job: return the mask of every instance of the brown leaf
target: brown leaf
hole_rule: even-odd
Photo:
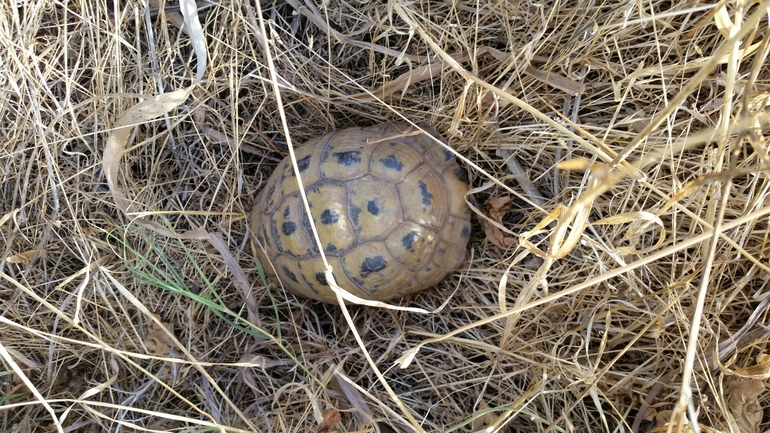
[[[763,408],[759,401],[759,397],[765,390],[765,386],[763,380],[751,379],[744,379],[735,377],[731,379],[727,392],[727,401],[730,412],[736,423],[740,427],[740,431],[746,433],[758,433],[760,430],[760,425],[763,415]]]
[[[482,220],[482,227],[486,235],[490,242],[497,246],[501,248],[507,248],[516,243],[516,239],[511,237],[506,237],[502,231],[487,220]]]
[[[490,217],[497,222],[501,223],[505,215],[510,209],[510,199],[507,197],[491,197],[487,203],[487,210]]]
[[[31,261],[34,257],[38,250],[29,250],[24,252],[12,255],[6,259],[8,263],[18,264],[27,262]]]
[[[143,343],[149,354],[165,357],[169,357],[170,355],[173,344],[173,340],[163,329],[158,326],[154,320],[149,320],[148,323],[147,333]],[[164,376],[170,374],[172,370],[172,365],[166,364],[159,373],[160,376]],[[160,321],[160,316],[156,314],[152,315],[161,323],[163,327],[170,331],[170,325]]]
[[[473,432],[484,431],[494,425],[497,420],[497,415],[493,412],[487,412],[474,418],[471,425],[472,425],[471,430]],[[482,411],[488,409],[488,404],[482,400],[479,405],[479,409]]]
[[[506,236],[502,230],[487,219],[481,219],[482,227],[488,239],[495,245],[501,248],[508,248],[516,243],[516,239],[512,237]],[[502,223],[506,213],[510,210],[510,199],[507,197],[491,197],[487,202],[487,212],[490,219],[498,223]]]
[[[673,410],[664,410],[656,414],[655,419],[656,424],[650,431],[650,433],[668,433],[672,431],[678,431],[682,433],[692,433],[693,431],[689,424],[686,417],[677,417]],[[672,423],[674,427],[671,426]]]
[[[482,96],[480,101],[484,106],[488,106],[493,103],[497,102],[499,108],[504,108],[511,103],[507,100],[498,98],[496,99],[496,94],[486,91],[482,92]],[[516,92],[512,89],[508,88],[506,89],[502,89],[500,90],[517,97]]]
[[[310,430],[314,433],[331,433],[336,426],[340,422],[341,418],[339,412],[335,409],[331,408],[327,409],[323,412],[323,421],[317,426]]]
[[[170,355],[173,342],[167,333],[157,326],[157,324],[153,321],[149,321],[148,326],[147,334],[144,341],[144,345],[149,353],[154,355],[169,356]],[[170,330],[170,326],[168,324],[161,322],[165,328]],[[157,315],[154,316],[160,321],[160,317]]]

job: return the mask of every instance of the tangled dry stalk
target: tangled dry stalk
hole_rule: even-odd
[[[710,431],[759,432],[770,428],[768,405],[768,255],[770,91],[768,20],[770,1],[673,2],[379,1],[198,1],[199,32],[172,3],[44,1],[2,2],[0,14],[0,137],[0,431],[316,431],[538,431]],[[335,129],[401,119],[432,122],[464,160],[474,187],[469,199],[477,215],[466,266],[444,285],[398,302],[409,310],[347,305],[346,309],[298,299],[262,281],[247,234],[246,216],[257,190],[292,144]]]

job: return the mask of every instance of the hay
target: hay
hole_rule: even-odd
[[[199,3],[204,46],[196,46],[175,6],[153,2],[147,11],[137,2],[23,2],[0,5],[0,126],[0,408],[0,431],[391,431],[764,431],[770,427],[764,383],[770,369],[767,352],[768,147],[770,84],[767,2],[544,2],[305,2],[291,0],[261,5],[221,0]],[[433,123],[462,158],[473,183],[472,203],[477,215],[466,265],[440,287],[397,301],[397,306],[422,308],[432,313],[352,306],[346,310],[295,298],[271,283],[266,291],[247,236],[247,215],[256,193],[288,147],[331,130],[403,118]],[[172,91],[187,91],[180,100],[145,118],[125,116],[141,100]],[[123,132],[128,145],[107,141]],[[269,62],[262,36],[269,38]]]

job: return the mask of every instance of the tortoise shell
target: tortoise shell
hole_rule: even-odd
[[[468,190],[468,183],[453,154],[431,138],[442,139],[436,130],[423,124],[418,130],[405,122],[346,129],[314,139],[295,149],[295,155],[312,216],[327,259],[333,268],[336,282],[347,291],[365,299],[382,301],[422,290],[439,283],[459,267],[464,260],[470,232],[470,212],[464,197]],[[336,304],[336,296],[326,282],[323,263],[300,194],[291,161],[288,156],[278,165],[257,197],[251,216],[251,227],[261,248],[257,249],[258,258],[269,277],[278,277],[285,288],[298,295]]]

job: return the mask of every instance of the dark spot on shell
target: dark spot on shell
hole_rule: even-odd
[[[403,163],[398,160],[396,156],[392,154],[384,158],[382,158],[378,161],[381,163],[387,168],[395,170],[400,172],[403,168]]]
[[[263,226],[262,229],[262,236],[261,236],[264,240],[263,246],[267,247],[268,246],[271,244],[271,240],[268,234],[268,230],[266,226]]]
[[[374,256],[376,257],[366,258],[362,262],[360,275],[365,278],[371,273],[379,271],[383,269],[387,266],[387,262],[385,260],[382,256]]]
[[[266,203],[268,208],[272,206],[273,202],[273,194],[275,190],[276,186],[275,182],[269,186],[267,191],[266,192],[267,196],[266,197]]]
[[[346,166],[353,166],[361,162],[361,152],[357,150],[351,150],[353,151],[337,152],[332,154],[339,164]]]
[[[349,277],[358,288],[362,288],[366,286],[365,285],[364,281],[353,277]]]
[[[470,233],[470,227],[466,225],[461,229],[461,236],[464,237],[469,237]]]
[[[327,253],[332,253],[337,251],[337,249],[335,245],[331,243],[328,243],[324,251]]]
[[[322,224],[327,225],[333,224],[338,222],[340,217],[339,213],[336,210],[327,209],[322,212],[321,216],[321,220]]]
[[[281,228],[284,235],[289,236],[293,234],[295,232],[296,228],[296,224],[293,222],[284,222]]]
[[[283,265],[282,268],[288,278],[295,282],[298,282],[296,276],[287,266]]]
[[[408,250],[411,250],[413,243],[417,240],[418,236],[419,235],[417,231],[413,230],[403,237],[401,241],[404,248]]]
[[[376,200],[369,200],[367,204],[367,209],[371,214],[377,216],[380,211]]]
[[[326,279],[325,274],[321,272],[317,272],[315,275],[317,282],[323,286],[328,286],[328,283]]]
[[[283,252],[283,248],[281,243],[279,234],[276,221],[274,219],[270,219],[269,227],[270,237],[266,234],[265,238],[274,240],[276,248],[279,252]]]
[[[458,167],[453,170],[453,174],[455,175],[457,179],[463,182],[468,183],[468,180],[467,173],[463,170]]]
[[[312,232],[311,224],[306,212],[302,209],[302,226],[305,231],[311,239],[313,239]],[[318,254],[318,250],[317,245],[315,241],[311,241],[309,244],[309,252],[311,255]]]
[[[358,217],[362,209],[356,206],[351,206],[350,210],[349,211],[349,216],[354,225],[358,225]]]
[[[311,155],[308,155],[304,157],[297,161],[298,168],[300,172],[303,172],[309,168],[310,163]]]
[[[296,224],[291,221],[286,221],[282,224],[281,229],[284,235],[289,236],[295,232],[296,228]],[[288,207],[284,208],[283,215],[284,219],[286,220],[290,219],[291,215],[291,207],[286,206]]]
[[[277,183],[283,185],[287,179],[295,178],[295,173],[291,164],[285,164],[284,169],[281,174],[281,178],[280,182]]]
[[[445,148],[443,149],[444,153],[444,162],[447,162],[453,159],[454,157],[454,153],[449,150]]]
[[[422,181],[419,181],[419,187],[421,192],[423,208],[423,211],[427,211],[427,210],[431,205],[433,196],[428,189],[426,184]]]
[[[314,184],[311,188],[307,188],[307,185],[306,188],[306,193],[308,194],[312,194],[310,193],[316,194],[320,192],[321,188],[324,185]],[[313,207],[313,202],[309,200],[309,204],[312,209]]]

